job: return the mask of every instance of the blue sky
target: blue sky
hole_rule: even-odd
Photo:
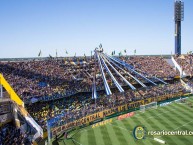
[[[173,14],[174,10],[173,5],[174,0],[94,0],[0,0],[0,58],[17,57],[36,57],[41,49],[42,52],[42,56],[55,55],[57,48],[58,56],[73,56],[76,51],[76,55],[90,55],[91,51],[101,43],[102,43],[105,52],[110,54],[114,49],[117,53],[126,49],[128,54],[132,55],[135,49],[137,50],[137,54],[171,54],[174,50],[174,27]],[[184,0],[185,6],[185,18],[182,24],[182,54],[192,50],[193,50],[193,45],[192,41],[193,35],[193,0]],[[68,54],[65,53],[67,49]]]

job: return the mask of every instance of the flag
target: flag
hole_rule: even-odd
[[[115,55],[115,51],[112,51],[112,55]]]
[[[136,54],[136,48],[134,51],[134,54]]]
[[[84,56],[86,62],[86,54],[84,52]]]
[[[99,48],[102,48],[102,44],[101,45],[100,43]]]
[[[56,50],[56,58],[57,56],[57,48]]]
[[[52,58],[52,57],[49,53],[49,57]]]
[[[41,53],[41,49],[38,55],[38,57],[40,57],[42,52]]]
[[[126,49],[124,51],[126,54]]]

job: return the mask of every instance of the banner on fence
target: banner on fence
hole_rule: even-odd
[[[105,125],[109,123],[112,123],[112,119],[110,119],[100,122],[97,123],[92,125],[92,128],[99,127]]]
[[[132,112],[122,115],[118,116],[117,118],[118,120],[122,120],[126,118],[128,118],[134,116],[134,112]]]

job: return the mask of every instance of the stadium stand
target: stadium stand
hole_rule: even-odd
[[[188,54],[184,55],[175,55],[174,58],[181,67],[183,72],[184,71],[186,74],[186,75],[191,76],[193,76],[193,69],[192,64],[193,58],[193,54]]]
[[[26,110],[42,128],[46,133],[47,129],[47,121],[62,115],[62,119],[60,121],[59,125],[72,122],[85,116],[87,116],[100,111],[129,103],[150,98],[161,96],[166,96],[179,94],[184,94],[188,92],[176,77],[180,73],[171,67],[163,57],[147,56],[121,56],[120,59],[129,64],[136,70],[148,78],[152,80],[157,77],[168,82],[166,85],[158,81],[158,85],[153,85],[138,76],[135,77],[147,85],[144,87],[140,87],[133,78],[126,73],[126,67],[123,72],[119,70],[119,73],[138,89],[134,90],[127,88],[124,93],[120,93],[116,88],[111,78],[107,72],[104,72],[108,83],[113,92],[110,96],[105,94],[103,81],[98,64],[95,62],[94,58],[81,58],[77,57],[71,58],[49,58],[42,60],[10,61],[0,61],[0,71],[8,82],[13,88],[20,98],[24,101]],[[94,73],[96,76],[96,85],[98,98],[96,100],[92,99],[92,81]],[[114,76],[122,87],[126,88],[126,83],[110,68]],[[24,142],[23,137],[21,137],[20,142]],[[135,75],[133,71],[131,75]],[[0,130],[4,130],[3,126]]]
[[[11,123],[9,123],[0,128],[0,145],[30,145],[32,144],[28,137],[28,133],[24,133],[19,129],[18,129]]]
[[[129,64],[133,66],[134,66],[134,68],[141,70],[143,73],[144,71],[146,75],[155,76],[159,77],[160,78],[166,78],[170,77],[172,78],[176,76],[179,76],[179,72],[174,70],[167,62],[163,57],[149,56],[140,56],[136,57],[132,56],[133,57],[123,58],[123,60],[124,60]]]
[[[25,101],[26,101],[34,97],[37,98],[44,97],[49,100],[56,98],[61,98],[67,96],[73,95],[80,92],[91,92],[92,90],[91,86],[92,82],[91,78],[94,72],[94,59],[87,59],[86,61],[82,60],[75,62],[71,60],[63,60],[47,59],[49,60],[40,61],[10,62],[0,62],[0,70],[11,85],[20,97]],[[131,64],[138,69],[139,69],[145,73],[149,77],[153,76],[157,76],[162,78],[173,77],[179,75],[176,71],[171,68],[164,59],[157,57],[131,57],[126,61]],[[103,81],[98,68],[97,71],[97,77],[96,82],[97,90],[104,90]],[[115,86],[110,78],[106,72],[108,82],[111,88],[115,87]],[[126,75],[125,73],[121,72],[122,75],[129,81],[135,83],[132,78]],[[114,76],[117,78],[121,85],[126,85],[121,79],[117,77],[114,72]]]
[[[146,88],[147,89],[140,89],[137,91],[129,91],[125,93],[125,95],[120,94],[118,93],[109,97],[108,97],[104,95],[100,97],[97,101],[97,107],[95,110],[95,102],[91,99],[86,101],[84,100],[80,101],[82,96],[77,96],[77,101],[73,101],[74,99],[70,97],[68,98],[71,103],[68,103],[69,107],[65,107],[66,104],[61,102],[64,102],[67,98],[63,99],[65,100],[58,100],[52,103],[55,105],[50,105],[49,102],[39,103],[33,104],[28,106],[28,110],[34,117],[37,122],[42,125],[45,131],[46,129],[46,120],[58,115],[62,113],[66,114],[63,118],[64,121],[68,122],[79,119],[80,118],[84,116],[92,114],[96,112],[98,112],[105,109],[108,109],[114,106],[118,106],[134,101],[141,100],[147,98],[159,96],[169,94],[174,94],[180,92],[187,93],[187,92],[181,84],[182,83],[175,83],[173,84],[165,85]],[[67,109],[65,110],[65,112],[63,108]]]

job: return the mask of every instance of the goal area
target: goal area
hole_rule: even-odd
[[[186,103],[186,99],[188,98],[182,98],[175,100],[175,102],[181,104],[182,103]]]
[[[151,109],[157,109],[157,102],[151,102],[151,103],[143,105],[140,105],[140,112],[144,113],[146,111],[144,110]]]

